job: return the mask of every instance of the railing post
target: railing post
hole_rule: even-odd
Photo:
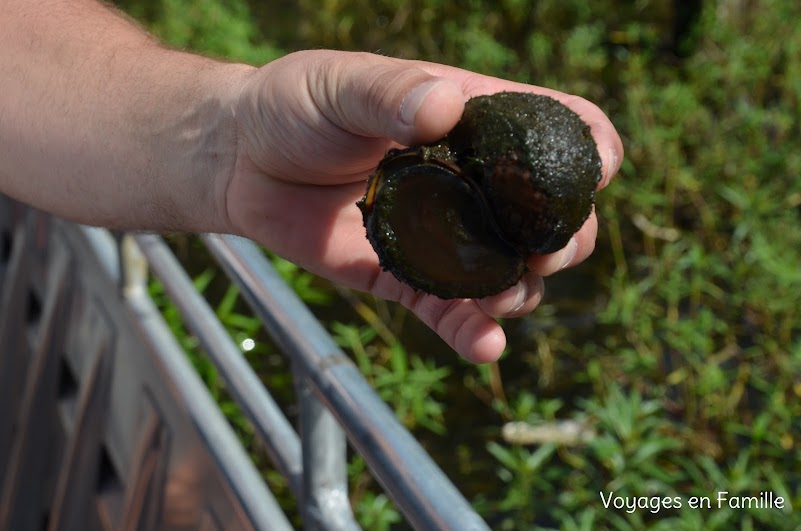
[[[346,464],[347,446],[345,434],[337,420],[320,400],[314,395],[302,371],[296,365],[293,370],[300,415],[300,428],[303,457],[304,496],[302,500],[304,527],[307,531],[348,531],[361,529],[354,519],[348,497],[347,468]]]

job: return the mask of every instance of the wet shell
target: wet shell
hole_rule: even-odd
[[[481,297],[513,285],[523,273],[524,264],[516,250],[497,236],[497,228],[493,226],[489,208],[476,184],[463,176],[458,168],[440,160],[426,158],[425,148],[414,149],[392,153],[378,168],[371,181],[371,186],[362,204],[368,237],[379,257],[380,263],[400,280],[416,288],[445,298],[464,297]]]
[[[378,255],[381,266],[412,287],[445,298],[479,298],[501,292],[516,283],[525,271],[526,257],[533,253],[550,253],[562,248],[588,217],[594,201],[594,192],[601,175],[601,163],[588,126],[573,112],[551,98],[525,93],[502,93],[470,99],[459,123],[444,139],[430,145],[389,151],[368,181],[367,193],[358,204],[362,212],[368,238]]]

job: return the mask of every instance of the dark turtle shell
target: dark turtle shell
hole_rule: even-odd
[[[461,120],[445,138],[430,145],[390,151],[370,178],[364,198],[359,203],[370,243],[377,252],[381,266],[412,287],[445,298],[479,298],[499,293],[516,283],[525,271],[525,258],[532,253],[545,254],[562,248],[590,215],[602,165],[588,126],[572,111],[549,97],[524,93],[501,93],[469,99]]]

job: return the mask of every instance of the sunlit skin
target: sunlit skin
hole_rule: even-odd
[[[251,238],[298,265],[340,284],[404,304],[464,358],[479,363],[497,360],[505,347],[505,335],[494,318],[529,314],[543,298],[543,277],[584,260],[593,250],[598,225],[594,213],[562,251],[528,259],[530,271],[516,286],[499,295],[479,300],[443,300],[413,291],[382,270],[367,239],[356,202],[364,193],[366,178],[388,148],[436,140],[456,125],[468,97],[502,91],[528,91],[552,96],[578,113],[590,126],[603,163],[602,189],[618,170],[624,150],[611,122],[595,105],[583,99],[544,88],[501,80],[446,66],[368,54],[318,50],[293,53],[260,68],[217,61],[164,48],[127,20],[92,0],[8,0],[0,10],[0,70],[15,74],[0,76],[0,189],[6,194],[74,220],[92,224],[137,229],[232,233]]]

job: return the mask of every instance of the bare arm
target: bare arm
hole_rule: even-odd
[[[597,221],[593,214],[565,248],[551,255],[530,257],[528,272],[517,285],[498,295],[479,300],[444,300],[414,291],[381,269],[366,237],[356,202],[364,192],[364,181],[388,147],[435,140],[454,127],[468,97],[508,90],[545,93],[567,104],[589,124],[604,164],[603,188],[618,169],[623,153],[620,139],[606,116],[594,105],[580,98],[540,87],[506,81],[440,65],[367,54],[324,51],[296,52],[257,69],[243,65],[228,64],[163,48],[131,22],[93,0],[5,0],[0,11],[0,191],[38,207],[84,223],[132,229],[226,232],[248,237],[306,268],[333,281],[407,306],[465,358],[479,363],[498,359],[505,345],[504,333],[493,318],[518,316],[531,312],[543,297],[543,277],[585,259],[594,249]]]
[[[221,174],[231,173],[235,158],[234,123],[231,107],[237,85],[253,68],[216,62],[203,57],[166,50],[135,25],[97,2],[86,0],[7,0],[0,8],[0,137],[0,185],[6,194],[69,218],[92,224],[129,228],[223,231],[218,191],[214,188]]]

